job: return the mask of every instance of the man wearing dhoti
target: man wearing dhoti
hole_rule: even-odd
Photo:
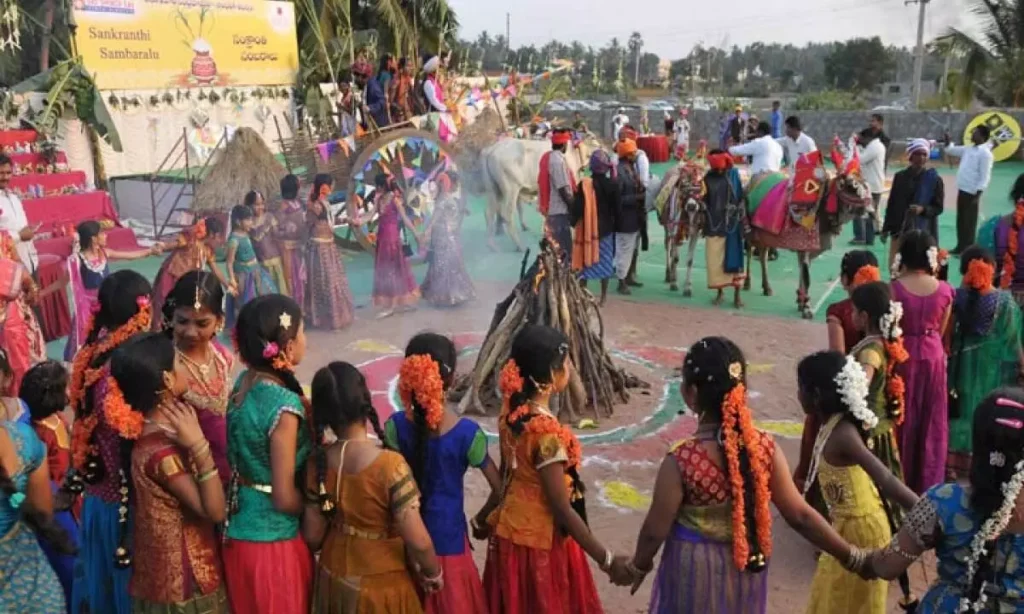
[[[744,210],[742,205],[743,193],[738,171],[734,168],[731,155],[721,150],[715,150],[708,154],[709,169],[704,178],[704,187],[707,218],[703,232],[706,238],[705,252],[708,288],[717,290],[714,305],[720,305],[724,298],[724,289],[734,288],[734,304],[736,308],[742,307],[740,293],[745,277],[743,235]]]

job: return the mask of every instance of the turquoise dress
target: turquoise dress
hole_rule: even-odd
[[[20,467],[11,478],[14,485],[14,493],[0,491],[0,611],[23,614],[50,614],[66,611],[64,591],[31,529],[21,521],[19,507],[24,497],[29,477],[46,459],[45,447],[29,425],[3,421],[0,425],[7,432],[16,449]]]
[[[227,310],[228,326],[232,328],[239,311],[244,305],[258,296],[278,293],[277,287],[269,273],[260,264],[250,237],[232,232],[229,236],[227,246],[235,248],[235,257],[232,269],[238,288],[238,296],[227,295]]]
[[[970,487],[957,483],[947,483],[930,488],[923,496],[908,517],[906,523],[918,543],[926,548],[934,548],[938,559],[937,568],[938,577],[921,600],[918,614],[937,614],[957,611],[959,602],[967,588],[964,584],[967,570],[965,562],[970,553],[971,541],[984,523],[970,507]],[[982,614],[1024,613],[1024,535],[1004,535],[995,541],[995,553],[992,568],[996,575],[986,583],[988,599]]]

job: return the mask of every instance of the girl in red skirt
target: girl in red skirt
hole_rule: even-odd
[[[548,408],[550,396],[566,389],[572,368],[567,337],[547,326],[527,325],[514,339],[509,362],[503,368],[499,383],[505,400],[498,420],[505,488],[500,505],[487,521],[494,534],[490,541],[484,579],[491,614],[603,614],[602,608],[587,559],[588,554],[602,570],[616,577],[625,572],[626,558],[615,556],[596,539],[587,526],[582,482],[579,476],[581,446],[569,427],[561,425]]]
[[[490,500],[472,521],[474,526],[480,526],[497,504],[497,493],[500,489],[500,473],[488,454],[486,436],[478,424],[466,418],[459,418],[445,407],[445,392],[452,382],[456,367],[456,348],[449,338],[433,333],[422,333],[410,340],[400,372],[399,391],[406,411],[392,415],[385,426],[385,441],[389,447],[400,452],[410,465],[422,495],[421,512],[439,558],[444,577],[444,589],[426,596],[425,608],[426,614],[442,614],[453,612],[486,614],[487,607],[479,572],[473,560],[466,529],[463,478],[470,466],[479,469],[490,483],[492,494]]]

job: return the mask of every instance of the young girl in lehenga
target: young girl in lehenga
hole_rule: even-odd
[[[445,579],[420,512],[420,497],[412,472],[400,454],[379,447],[385,438],[364,377],[353,365],[334,361],[317,372],[312,383],[313,414],[318,436],[329,426],[340,440],[319,450],[308,463],[306,503],[303,532],[314,551],[324,545],[317,564],[312,612],[316,614],[418,614],[423,611],[412,575],[430,594],[443,587]],[[368,438],[367,421],[372,426],[378,441]],[[409,572],[409,563],[419,572]],[[470,613],[476,610],[449,610]]]
[[[373,301],[374,305],[382,310],[377,316],[381,318],[391,316],[396,309],[413,309],[421,294],[403,250],[400,229],[400,224],[409,229],[414,228],[406,215],[401,192],[395,187],[393,179],[383,174],[376,176],[374,200],[379,214],[374,272]]]
[[[440,174],[437,180],[439,192],[433,214],[424,233],[429,236],[429,266],[420,290],[422,297],[428,302],[437,307],[451,307],[475,299],[475,289],[465,266],[460,235],[465,210],[457,194],[459,187],[459,179],[455,173]]]
[[[953,305],[954,323],[950,328],[948,375],[950,395],[949,449],[946,466],[947,480],[953,481],[968,477],[971,461],[972,444],[971,429],[975,407],[995,389],[1018,383],[1024,372],[1024,356],[1021,349],[1022,320],[1020,310],[1011,292],[994,289],[995,263],[991,254],[979,247],[973,246],[964,251],[961,257],[962,286],[956,292]]]
[[[478,534],[496,505],[501,487],[499,470],[488,454],[486,436],[478,424],[467,418],[460,418],[445,408],[445,394],[454,379],[457,353],[454,343],[446,337],[432,333],[421,333],[411,339],[406,348],[406,356],[401,366],[398,387],[406,412],[393,414],[385,425],[384,432],[388,447],[401,453],[413,469],[413,474],[422,494],[422,514],[438,555],[445,580],[444,589],[428,596],[426,602],[426,614],[444,614],[450,612],[487,613],[487,604],[466,531],[463,478],[470,468],[479,468],[491,486],[491,498],[469,523]]]
[[[106,402],[108,411],[120,407],[122,412],[137,412],[146,417],[141,432],[131,451],[130,469],[135,503],[133,538],[137,544],[130,587],[133,614],[162,614],[173,612],[228,614],[229,608],[224,587],[215,524],[225,519],[224,489],[212,456],[210,444],[205,438],[194,410],[179,399],[188,388],[188,380],[171,341],[160,333],[147,333],[135,337],[117,349],[111,360],[111,375]]]
[[[353,301],[341,255],[336,245],[327,198],[330,194],[332,179],[330,175],[318,174],[315,179],[307,212],[310,235],[306,257],[307,285],[304,308],[305,316],[310,326],[317,329],[338,330],[348,327],[354,320]]]
[[[228,409],[228,460],[233,472],[228,495],[228,516],[223,553],[226,586],[233,611],[254,614],[308,614],[313,571],[313,558],[298,531],[304,503],[301,485],[304,466],[312,446],[304,392],[293,371],[305,355],[306,341],[301,310],[292,298],[274,294],[256,298],[241,309],[235,331],[236,352],[248,368],[237,380],[230,397]]]
[[[835,527],[841,536],[851,544],[853,564],[842,565],[832,556],[824,555],[820,558],[812,584],[808,613],[835,614],[885,614],[888,584],[884,581],[867,581],[859,576],[868,550],[885,546],[893,535],[880,495],[894,501],[904,510],[910,510],[918,499],[868,448],[864,440],[879,421],[866,402],[869,379],[855,358],[834,352],[820,352],[804,358],[798,366],[798,396],[805,412],[818,413],[824,423],[816,439],[808,479],[818,478]]]
[[[625,557],[617,557],[599,542],[587,526],[583,484],[580,478],[581,447],[570,427],[560,424],[547,407],[551,396],[565,390],[570,378],[569,342],[561,332],[550,327],[526,324],[513,341],[510,358],[502,370],[499,381],[504,401],[499,418],[499,435],[505,488],[500,505],[487,521],[492,533],[483,581],[491,614],[574,614],[578,613],[601,614],[603,610],[587,559],[588,554],[606,573],[624,574]],[[476,534],[482,538],[487,532],[483,529]]]
[[[138,333],[149,330],[152,325],[151,286],[145,278],[132,270],[121,270],[105,278],[99,290],[99,311],[94,315],[85,343],[74,359],[69,390],[69,404],[75,411],[72,435],[72,463],[74,470],[70,487],[73,492],[84,489],[80,536],[80,550],[74,566],[72,612],[127,614],[132,611],[128,587],[132,571],[131,527],[134,510],[131,505],[129,459],[132,441],[141,433],[143,422],[141,414],[118,407],[107,408],[104,403],[108,392],[111,353]]]
[[[227,305],[228,327],[232,326],[241,308],[256,297],[277,293],[277,288],[269,274],[259,263],[249,234],[252,228],[254,215],[251,209],[244,205],[236,205],[231,212],[231,231],[226,244],[226,267],[228,271],[229,287],[237,288],[237,294],[228,295]]]
[[[155,314],[162,314],[164,302],[178,280],[187,273],[194,270],[208,270],[214,274],[220,282],[232,292],[236,290],[222,273],[216,263],[214,249],[223,239],[224,229],[223,224],[215,217],[211,216],[201,220],[178,235],[175,243],[163,248],[172,250],[159,269],[153,283],[152,306]],[[158,316],[153,322],[154,330],[159,330],[162,324],[161,320]]]
[[[262,266],[269,274],[282,294],[289,295],[288,286],[278,242],[275,236],[278,222],[275,216],[267,212],[265,197],[259,191],[253,190],[246,194],[243,204],[251,208],[254,214],[253,226],[250,232],[257,258]]]
[[[690,347],[683,365],[682,398],[700,416],[696,435],[673,446],[659,468],[651,506],[637,540],[636,551],[623,576],[613,577],[618,585],[633,585],[634,593],[653,566],[653,559],[663,544],[665,549],[657,574],[649,608],[651,614],[765,614],[767,606],[767,568],[771,560],[772,540],[769,501],[774,502],[788,524],[815,545],[843,561],[849,558],[850,548],[818,513],[805,502],[791,480],[785,457],[768,434],[755,429],[746,396],[746,362],[738,347],[726,338],[708,337]]]

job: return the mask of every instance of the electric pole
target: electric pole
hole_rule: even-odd
[[[905,0],[905,5],[918,3],[919,7],[917,38],[912,89],[912,105],[915,110],[918,108],[921,96],[921,83],[924,59],[925,55],[924,34],[926,11],[926,6],[930,0]]]
[[[510,13],[506,12],[506,53],[509,52],[511,47],[510,42]]]

